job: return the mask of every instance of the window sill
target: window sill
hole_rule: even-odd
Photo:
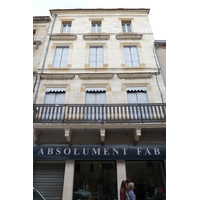
[[[110,39],[110,35],[103,33],[91,33],[83,35],[83,39],[86,40],[109,40]]]
[[[75,74],[65,73],[67,74],[63,73],[40,73],[41,78],[44,79],[51,79],[55,80],[53,79],[60,80],[60,79],[62,80],[65,79],[63,80],[69,79],[73,79],[75,76]]]
[[[143,34],[131,33],[121,33],[117,35],[116,34],[116,39],[119,40],[141,40],[143,36]]]
[[[145,72],[147,73],[119,73],[117,74],[118,78],[123,79],[127,79],[142,78],[151,78],[153,74],[154,74],[156,73],[151,73]]]
[[[57,34],[52,34],[51,36],[51,40],[76,40],[77,39],[77,35],[75,35],[71,33],[55,33]]]

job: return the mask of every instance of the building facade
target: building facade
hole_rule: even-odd
[[[156,58],[154,39],[148,16],[150,9],[56,9],[49,11],[52,17],[45,40],[40,62],[37,68],[38,79],[35,85],[33,112],[33,157],[34,161],[33,172],[33,185],[47,200],[54,199],[70,200],[85,199],[99,200],[108,199],[120,199],[119,192],[122,180],[129,178],[135,183],[135,193],[138,200],[151,199],[160,191],[166,192],[165,170],[166,160],[166,88]]]

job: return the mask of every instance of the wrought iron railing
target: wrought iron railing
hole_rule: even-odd
[[[61,104],[57,105],[53,104],[33,104],[33,122],[36,123],[143,123],[162,122],[166,122],[166,103],[156,103],[152,104],[150,103],[148,104]]]

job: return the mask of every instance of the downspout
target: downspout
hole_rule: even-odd
[[[48,50],[49,46],[50,40],[52,33],[55,21],[57,14],[54,14],[54,18],[51,29],[48,41],[47,46],[45,53],[45,54],[42,66],[41,73],[43,73],[45,63]],[[38,93],[38,91],[40,84],[41,78],[39,74],[38,85],[37,86],[35,95],[33,104],[35,104]]]
[[[160,62],[159,57],[157,51],[158,43],[155,48],[156,55],[158,60],[161,71],[163,79],[165,86],[166,89],[166,83],[164,75],[162,68],[162,66]]]

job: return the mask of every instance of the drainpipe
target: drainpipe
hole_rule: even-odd
[[[161,71],[163,79],[165,86],[166,89],[166,83],[164,75],[161,64],[159,58],[157,51],[158,44],[157,43],[155,50],[156,54],[159,64]]]
[[[48,41],[47,46],[45,53],[45,54],[42,66],[41,73],[43,73],[45,63],[48,50],[49,46],[50,40],[52,33],[55,21],[57,14],[54,14],[54,17],[50,33]],[[38,92],[38,91],[40,84],[41,78],[39,74],[39,78],[37,87],[35,95],[33,104],[35,104]]]

